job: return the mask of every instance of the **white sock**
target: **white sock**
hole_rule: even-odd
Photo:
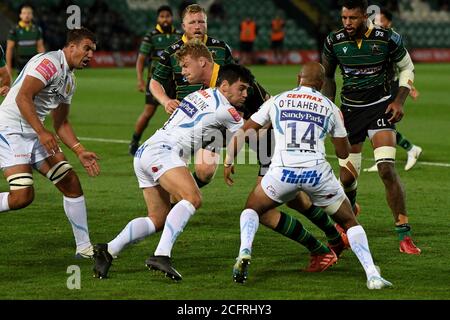
[[[133,220],[129,222],[121,232],[113,240],[108,243],[108,252],[113,256],[117,256],[124,247],[129,244],[137,242],[154,233],[156,229],[152,221],[149,217],[141,217]]]
[[[168,215],[166,219],[165,225],[158,245],[154,253],[155,256],[161,255],[170,257],[172,248],[177,238],[187,223],[191,216],[195,213],[196,209],[189,201],[185,200],[180,200],[171,210]]]
[[[87,213],[84,195],[77,198],[71,198],[63,196],[64,209],[67,217],[72,226],[74,236],[77,248],[77,251],[83,250],[91,245],[88,228],[87,221]]]
[[[368,279],[372,276],[380,276],[380,275],[374,264],[369,248],[367,237],[365,232],[362,226],[358,225],[348,229],[347,232],[348,239],[352,250],[355,254],[359,260],[365,271]]]
[[[9,192],[2,192],[4,193],[0,193],[0,212],[10,211],[8,210],[10,210],[9,206],[8,201]]]
[[[252,248],[252,244],[259,225],[259,217],[256,211],[252,209],[246,209],[241,213],[240,220],[240,229],[241,243],[239,252],[242,252],[245,248],[251,252]]]

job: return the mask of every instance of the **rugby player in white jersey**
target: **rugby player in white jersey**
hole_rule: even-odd
[[[261,128],[271,122],[274,129],[275,139],[275,149],[269,170],[250,195],[240,218],[241,234],[241,244],[238,257],[233,269],[234,280],[241,283],[246,281],[248,274],[248,268],[251,258],[252,243],[259,224],[259,216],[265,212],[295,198],[299,191],[305,191],[315,205],[320,207],[345,229],[352,250],[358,258],[366,273],[368,289],[379,289],[393,285],[381,277],[373,261],[364,229],[357,222],[349,202],[330,165],[325,158],[324,140],[327,134],[331,134],[331,139],[339,158],[348,156],[350,148],[342,117],[338,108],[320,92],[324,79],[324,69],[321,64],[314,62],[305,65],[299,77],[299,87],[282,93],[270,99],[262,105],[259,111],[252,115],[239,132],[233,138],[227,148],[227,155],[224,165],[224,176],[226,184],[233,185],[231,175],[234,171],[233,160],[243,145],[245,135]]]
[[[31,58],[19,75],[0,107],[0,166],[10,187],[8,192],[0,192],[0,212],[21,209],[31,204],[34,198],[33,177],[32,172],[33,168],[46,177],[63,193],[63,203],[65,212],[72,226],[76,244],[76,255],[86,258],[92,257],[93,251],[88,232],[86,204],[79,179],[58,145],[58,138],[74,152],[85,169],[90,176],[98,176],[99,170],[97,154],[85,150],[78,140],[68,119],[70,105],[75,89],[74,69],[83,69],[90,61],[96,48],[95,35],[86,28],[69,30],[65,47],[61,50],[39,54]],[[48,114],[52,115],[55,133],[45,128],[43,122]]]
[[[201,205],[202,200],[200,191],[194,179],[187,166],[187,162],[192,155],[201,148],[205,138],[210,137],[215,132],[221,136],[220,130],[227,129],[235,133],[243,124],[243,120],[234,106],[241,106],[245,101],[252,76],[249,70],[239,65],[231,64],[222,67],[219,74],[216,87],[197,91],[186,96],[175,111],[161,129],[140,146],[135,154],[134,163],[134,169],[147,206],[148,216],[135,219],[129,222],[116,238],[106,244],[98,244],[94,246],[94,275],[99,278],[106,278],[113,259],[128,244],[135,242],[163,229],[159,243],[153,255],[146,260],[146,265],[151,269],[160,271],[173,280],[181,280],[183,276],[172,266],[171,257],[171,250],[177,238],[184,228],[190,218]],[[171,210],[170,195],[174,196],[179,201]]]

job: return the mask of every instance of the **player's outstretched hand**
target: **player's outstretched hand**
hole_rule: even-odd
[[[389,123],[394,123],[398,122],[402,119],[404,114],[403,109],[403,105],[394,101],[395,102],[390,103],[386,110],[385,114],[392,113],[392,116],[388,119]]]
[[[180,102],[179,100],[175,99],[171,99],[166,102],[164,106],[165,107],[165,111],[169,114],[172,114],[176,109],[179,106]]]
[[[89,176],[94,177],[100,174],[100,168],[97,162],[97,160],[99,160],[98,156],[93,152],[87,151],[83,151],[78,156],[80,161],[87,172]]]
[[[228,186],[232,186],[234,183],[233,178],[232,180],[231,175],[235,173],[234,166],[235,165],[230,165],[232,166],[224,167],[224,178],[225,182]]]

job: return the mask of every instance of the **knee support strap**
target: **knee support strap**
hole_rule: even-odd
[[[31,173],[17,173],[19,174],[14,174],[8,177],[7,180],[10,186],[10,190],[17,190],[32,187],[34,182],[33,177]]]
[[[72,168],[72,166],[66,161],[61,161],[56,164],[48,171],[46,175],[49,180],[54,184],[56,184],[64,178]]]
[[[338,159],[339,163],[340,166],[345,168],[353,175],[355,179],[357,179],[360,173],[361,165],[362,154],[360,153],[350,153],[348,157],[345,159]]]
[[[375,149],[374,150],[374,157],[377,164],[379,163],[386,162],[394,163],[395,162],[396,154],[396,149],[395,147],[387,146],[382,146],[384,147],[379,147]]]
[[[344,201],[346,197],[345,198],[345,195],[338,199],[333,203],[322,209],[329,215],[332,215],[336,213]]]

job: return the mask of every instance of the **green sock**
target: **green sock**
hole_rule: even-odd
[[[395,226],[395,230],[397,233],[400,241],[404,239],[405,236],[411,237],[411,228],[409,224],[407,223],[399,225],[397,225]]]
[[[335,245],[340,243],[341,239],[340,233],[337,230],[334,225],[334,223],[328,215],[320,208],[313,205],[304,212],[301,213],[306,217],[324,232],[330,245]]]
[[[314,237],[308,230],[304,228],[300,221],[285,213],[280,212],[281,216],[279,222],[277,226],[274,230],[287,237],[301,244],[307,248],[312,254],[321,254],[330,252],[330,249]]]
[[[404,137],[401,133],[397,131],[396,135],[397,145],[400,146],[407,151],[411,150],[411,149],[413,145],[409,140]]]

